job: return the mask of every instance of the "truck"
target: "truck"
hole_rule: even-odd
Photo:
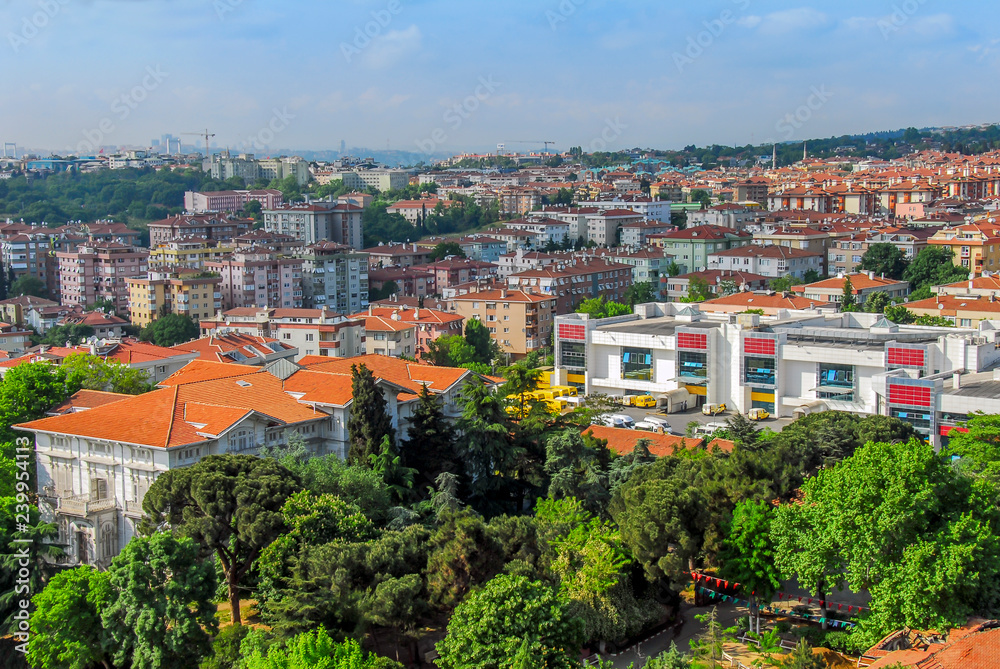
[[[752,421],[760,421],[768,419],[770,415],[768,411],[762,408],[753,408],[748,411],[747,417]]]
[[[655,408],[657,403],[656,399],[649,395],[627,395],[623,397],[622,402],[623,406],[631,406],[643,408]]]
[[[711,403],[703,405],[702,410],[703,415],[717,415],[725,412],[727,408],[724,403],[718,404]]]

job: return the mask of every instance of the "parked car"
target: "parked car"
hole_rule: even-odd
[[[650,395],[627,395],[623,397],[622,402],[623,406],[631,406],[643,408],[655,408],[657,404],[656,400]]]
[[[767,420],[770,416],[769,412],[762,408],[751,408],[747,415],[751,421],[758,421]]]
[[[644,422],[653,423],[658,425],[662,427],[665,432],[670,432],[671,428],[669,422],[666,420],[657,416],[648,416],[643,419]]]
[[[668,428],[659,423],[644,420],[635,424],[635,430],[651,432],[657,433],[666,432]]]
[[[724,403],[718,404],[711,403],[703,405],[702,410],[703,415],[717,415],[725,412],[727,408]]]
[[[609,415],[605,415],[601,420],[605,426],[629,429],[634,429],[636,424],[633,418],[625,414],[611,414]]]

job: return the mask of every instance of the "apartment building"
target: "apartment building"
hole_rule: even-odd
[[[263,211],[265,231],[289,235],[309,246],[322,241],[328,241],[358,249],[362,248],[362,221],[363,209],[357,205],[336,201],[311,201]]]
[[[627,209],[610,209],[587,217],[587,240],[593,242],[599,246],[614,247],[619,245],[619,230],[622,225],[638,222],[644,219],[642,215]]]
[[[50,300],[29,295],[24,295],[0,301],[0,320],[9,323],[22,326],[28,323],[28,313],[34,308],[59,306],[57,302]]]
[[[12,324],[4,322],[0,322],[0,350],[9,355],[21,355],[25,353],[31,345],[31,331],[23,330]]]
[[[281,255],[298,255],[302,253],[305,247],[304,243],[289,235],[270,232],[261,229],[257,229],[232,239],[237,251],[260,251],[264,250]]]
[[[129,317],[134,326],[145,327],[160,317],[170,314],[186,315],[196,322],[203,318],[209,318],[222,308],[221,277],[191,269],[151,269],[145,277],[134,277],[127,280],[129,299]]]
[[[174,346],[173,349],[182,352],[198,354],[198,360],[260,367],[279,360],[287,360],[291,363],[298,355],[298,350],[294,347],[272,338],[242,333],[229,332],[225,333],[212,332],[208,336]]]
[[[367,306],[369,299],[369,258],[367,253],[357,251],[350,247],[332,242],[324,241],[309,246],[297,256],[302,262],[304,306],[308,308],[321,308],[325,306],[339,313],[354,313]]]
[[[11,283],[24,276],[33,276],[44,283],[50,297],[59,297],[59,282],[58,261],[54,253],[74,251],[78,245],[87,241],[86,236],[78,234],[69,234],[46,228],[37,228],[14,224],[0,226],[0,266],[5,276]]]
[[[301,308],[305,299],[302,283],[303,259],[286,257],[265,250],[257,251],[239,251],[221,260],[204,262],[205,271],[217,274],[221,279],[220,288],[222,309],[249,307],[260,307]]]
[[[203,319],[200,324],[202,336],[217,334],[240,333],[275,339],[298,350],[297,362],[308,356],[335,357],[350,357],[363,355],[365,351],[365,330],[363,322],[351,319],[325,308],[313,309],[291,308],[234,308],[221,313],[210,319]]]
[[[916,315],[921,316],[941,317],[949,320],[959,327],[979,327],[983,321],[1000,322],[1000,305],[994,292],[987,295],[980,294],[964,295],[940,294],[928,299],[906,303],[906,308]]]
[[[111,300],[118,313],[128,313],[129,304],[128,279],[146,277],[149,250],[129,247],[116,243],[82,244],[74,251],[56,253],[59,271],[60,301],[63,305],[78,305],[85,307],[98,301]]]
[[[393,310],[383,316],[381,308],[375,314],[375,309],[370,307],[369,310],[351,315],[350,318],[364,323],[366,335],[366,353],[370,355],[381,355],[393,357],[405,356],[408,358],[415,357],[417,353],[417,329],[414,324],[403,322],[399,311]]]
[[[446,209],[454,205],[455,201],[433,197],[414,200],[400,200],[389,206],[385,211],[389,214],[397,214],[402,216],[407,222],[416,227],[422,225],[429,215],[433,214],[439,205],[442,209]]]
[[[273,180],[282,180],[289,177],[294,177],[298,186],[305,186],[312,178],[309,167],[309,163],[300,157],[280,157],[260,160],[257,161],[260,179]]]
[[[751,243],[752,235],[746,232],[732,230],[718,226],[696,226],[657,236],[659,246],[672,256],[683,273],[709,269],[709,258],[711,254],[745,246]]]
[[[754,223],[763,216],[759,209],[752,209],[745,206],[731,203],[725,203],[702,210],[687,212],[687,226],[712,225],[737,230],[741,230]]]
[[[669,302],[678,302],[689,296],[691,282],[698,279],[707,283],[712,294],[717,295],[724,294],[724,284],[728,283],[731,290],[734,286],[737,291],[756,291],[765,290],[769,284],[770,278],[762,275],[739,271],[725,271],[716,269],[673,276],[663,275],[660,280],[660,295]]]
[[[822,275],[825,257],[822,253],[817,253],[783,246],[750,244],[749,245],[709,254],[708,268],[726,271],[743,271],[772,278],[777,278],[790,275],[803,280],[808,272],[814,272],[817,276]]]
[[[198,357],[197,354],[157,346],[147,342],[140,342],[133,338],[113,337],[79,346],[63,347],[51,347],[44,344],[23,357],[0,362],[0,377],[9,369],[21,364],[44,362],[51,364],[59,364],[69,356],[82,354],[93,355],[103,360],[116,362],[143,373],[147,382],[156,385]],[[120,415],[116,421],[125,422]]]
[[[523,248],[519,248],[514,252],[509,253],[499,256],[497,264],[497,276],[504,280],[512,274],[532,269],[541,268],[560,262],[560,258],[554,255],[535,251],[527,251]]]
[[[448,419],[458,416],[457,396],[468,380],[478,378],[468,370],[426,366],[377,355],[342,361],[313,357],[304,360],[303,368],[290,370],[280,361],[260,367],[198,361],[163,383],[164,387],[138,397],[83,391],[73,396],[66,413],[17,426],[34,437],[41,511],[54,519],[59,531],[59,543],[65,545],[67,565],[90,564],[104,569],[137,533],[144,496],[155,479],[165,472],[193,465],[210,454],[257,454],[262,447],[285,445],[294,432],[304,439],[311,455],[333,454],[346,459],[349,446],[347,424],[352,398],[350,365],[358,361],[372,370],[397,434],[406,434],[422,386],[438,397]],[[143,420],[121,420],[138,415]]]
[[[523,215],[534,210],[543,203],[543,194],[538,188],[523,186],[506,186],[498,189],[496,194],[501,214]]]
[[[647,245],[647,236],[655,234],[662,234],[674,231],[676,227],[668,223],[651,220],[641,220],[639,221],[625,223],[620,226],[621,232],[621,245],[631,247],[643,247]]]
[[[821,312],[813,310],[783,310],[774,319],[750,314],[705,314],[698,306],[679,304],[638,305],[634,315],[596,321],[583,314],[559,316],[556,325],[555,377],[584,376],[586,393],[601,392],[611,395],[652,394],[669,413],[688,410],[703,403],[725,403],[732,411],[743,413],[752,408],[764,408],[775,416],[792,417],[828,410],[891,416],[910,423],[933,444],[940,445],[947,434],[974,410],[1000,411],[1000,383],[990,371],[1000,360],[1000,335],[993,325],[979,329],[896,326],[878,314]]]
[[[761,177],[752,177],[734,184],[734,199],[738,202],[756,202],[765,207],[767,206],[770,183],[768,179]]]
[[[259,201],[263,209],[274,209],[283,205],[283,195],[280,190],[272,189],[264,189],[262,190],[236,190],[201,193],[191,191],[185,192],[184,201],[184,207],[187,212],[195,213],[218,212],[242,212],[246,204],[251,201]]]
[[[864,254],[875,244],[887,243],[897,247],[908,261],[912,261],[920,251],[927,247],[929,238],[934,234],[934,230],[883,229],[856,233],[830,240],[827,262],[830,273],[849,274],[858,271]]]
[[[573,312],[582,301],[603,296],[606,300],[622,302],[626,291],[633,283],[631,266],[611,261],[607,259],[577,258],[572,261],[540,269],[529,270],[510,275],[507,279],[509,289],[528,291],[554,298],[556,312],[560,314]]]
[[[973,276],[981,275],[985,271],[993,272],[1000,270],[1000,227],[988,224],[972,224],[946,228],[939,230],[927,240],[929,245],[944,248],[949,248],[953,254],[954,265],[969,269]]]
[[[571,234],[572,226],[568,221],[545,217],[532,217],[532,218],[507,221],[504,225],[506,230],[535,233],[536,237],[534,242],[537,246],[542,247],[550,244],[563,245],[567,240],[576,241],[578,234]]]
[[[661,274],[665,273],[673,258],[660,249],[648,248],[633,250],[623,247],[608,249],[596,249],[586,252],[598,258],[604,258],[622,264],[631,266],[633,283],[652,283],[655,289],[659,282]]]
[[[195,269],[202,269],[205,261],[214,260],[219,260],[236,250],[235,241],[221,242],[203,237],[194,237],[173,240],[165,243],[161,243],[150,249],[149,264],[150,269],[156,268],[179,267]]]
[[[874,272],[842,275],[811,284],[793,286],[792,291],[816,302],[825,302],[840,303],[843,299],[844,289],[849,278],[857,304],[862,305],[872,294],[880,292],[884,293],[892,300],[904,299],[910,292],[910,284],[904,281],[875,276]]]
[[[582,208],[595,208],[600,211],[619,210],[628,210],[640,215],[640,219],[651,219],[666,223],[670,223],[671,201],[661,200],[639,195],[628,195],[609,200],[590,200],[579,203]]]
[[[225,215],[213,214],[182,214],[149,223],[150,247],[154,248],[175,241],[191,240],[196,238],[218,242],[227,242],[252,230],[254,223],[252,219],[243,219]]]
[[[350,188],[361,189],[368,187],[373,188],[381,192],[401,189],[409,185],[410,171],[395,169],[361,169],[353,170],[335,171],[331,179],[341,179],[344,185]]]
[[[450,300],[454,312],[467,322],[474,318],[480,320],[487,328],[491,336],[498,344],[502,352],[518,358],[545,347],[552,331],[555,314],[556,302],[552,297],[517,289],[503,290],[476,291],[455,297]]]
[[[368,254],[371,267],[411,267],[429,262],[432,249],[421,247],[417,243],[408,244],[396,243],[384,244],[380,243],[379,246],[362,249]]]
[[[433,276],[433,294],[441,294],[444,289],[453,287],[496,275],[497,266],[491,263],[473,260],[466,258],[452,257],[422,265],[418,265],[411,268],[416,272],[430,272]]]

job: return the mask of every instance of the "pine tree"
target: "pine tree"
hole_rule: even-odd
[[[456,471],[456,458],[454,450],[454,431],[452,425],[445,417],[437,397],[424,384],[418,396],[418,403],[414,410],[402,451],[404,465],[418,471],[418,490],[423,490],[432,485],[441,473]]]
[[[375,376],[363,363],[361,366],[352,365],[352,387],[353,401],[349,413],[348,426],[350,450],[349,461],[353,464],[360,464],[366,467],[370,466],[370,455],[379,453],[381,443],[386,434],[394,443],[395,433],[387,408],[387,402],[376,384]]]
[[[786,658],[782,665],[783,669],[822,669],[827,666],[825,661],[820,657],[816,656],[807,641],[804,638],[799,640],[794,650]]]

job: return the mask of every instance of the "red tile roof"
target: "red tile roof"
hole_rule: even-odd
[[[675,449],[694,448],[704,445],[704,440],[699,438],[686,438],[673,435],[653,433],[622,428],[614,428],[601,425],[592,425],[582,431],[582,434],[590,433],[593,437],[608,441],[608,448],[619,455],[627,455],[633,451],[637,441],[644,438],[652,442],[650,446],[650,451],[654,456],[661,457],[672,455]]]
[[[65,401],[49,410],[49,414],[55,415],[91,409],[124,400],[132,397],[131,395],[85,389],[81,389]]]

